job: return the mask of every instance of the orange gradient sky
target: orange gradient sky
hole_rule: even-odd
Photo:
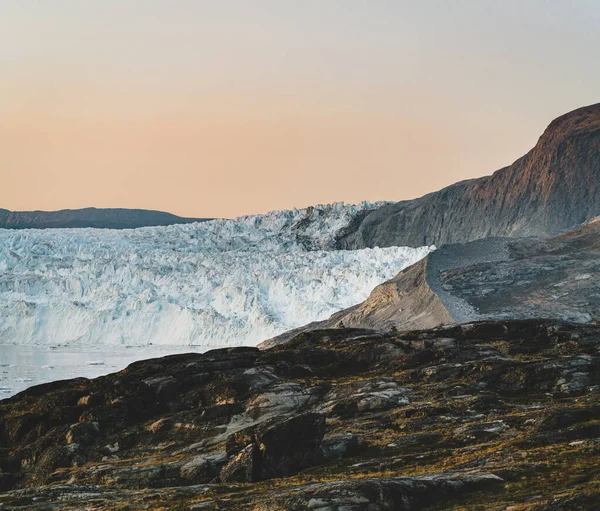
[[[578,107],[600,101],[600,67],[596,63],[600,42],[600,4],[594,1],[441,1],[275,0],[239,1],[67,0],[60,2],[18,1],[0,3],[0,207],[14,210],[75,208],[88,206],[160,209],[185,216],[224,217],[338,201],[410,199],[456,181],[491,173],[527,152],[553,117]]]

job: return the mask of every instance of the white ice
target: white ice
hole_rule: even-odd
[[[364,300],[375,286],[426,255],[433,247],[410,248],[398,247],[345,251],[335,250],[335,235],[357,216],[372,205],[365,203],[353,206],[339,204],[194,224],[126,230],[74,229],[27,230],[0,230],[0,344],[94,346],[193,345],[197,346],[250,345],[311,321],[323,319],[335,312]]]

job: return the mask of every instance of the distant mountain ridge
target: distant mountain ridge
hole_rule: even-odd
[[[9,229],[35,229],[58,228],[84,228],[89,227],[94,228],[127,229],[152,226],[166,226],[176,224],[184,224],[211,220],[204,218],[185,218],[170,213],[152,210],[117,208],[95,208],[91,207],[80,209],[67,209],[56,211],[11,211],[4,209],[0,209],[0,228]]]
[[[460,182],[417,199],[393,203],[368,212],[358,221],[347,227],[337,240],[338,249],[356,249],[369,247],[441,245],[466,242],[489,237],[551,236],[559,234],[600,215],[600,103],[572,111],[552,121],[532,150],[509,166],[499,170],[492,175]]]

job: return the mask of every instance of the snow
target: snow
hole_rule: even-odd
[[[374,206],[368,203],[350,206],[338,204],[193,224],[125,230],[82,229],[0,230],[0,344],[98,346],[190,345],[198,346],[250,345],[311,321],[324,319],[335,312],[364,300],[374,287],[425,256],[435,247],[398,247],[343,251],[335,250],[335,236],[357,215]]]

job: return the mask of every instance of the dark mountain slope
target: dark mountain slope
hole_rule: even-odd
[[[461,182],[418,199],[390,204],[368,213],[360,222],[349,227],[338,239],[338,247],[346,249],[353,249],[378,246],[418,246],[434,244],[462,243],[491,236],[512,237],[559,234],[600,214],[600,103],[573,111],[558,118],[551,123],[532,150],[513,164],[498,171],[491,176]]]
[[[11,229],[24,229],[33,228],[37,229],[52,228],[83,228],[88,227],[99,228],[122,229],[152,226],[162,226],[205,221],[209,219],[188,218],[180,217],[169,213],[151,210],[115,208],[85,208],[72,210],[68,209],[50,212],[42,211],[11,211],[0,208],[0,228]]]

